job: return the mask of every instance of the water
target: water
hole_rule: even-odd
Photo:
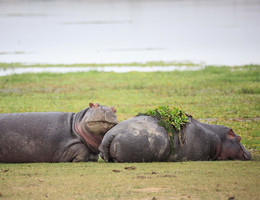
[[[207,64],[226,65],[260,64],[260,0],[254,0],[171,0],[100,0],[96,1],[88,0],[53,0],[49,1],[41,0],[0,0],[0,62],[45,63],[55,64],[60,63],[66,64],[85,63],[121,63],[155,61],[175,61],[183,62],[188,61]]]
[[[131,66],[132,67],[127,66],[123,66],[119,67],[115,66],[108,66],[104,67],[36,67],[16,68],[5,68],[7,69],[0,68],[0,76],[5,76],[14,74],[35,73],[59,73],[80,72],[87,72],[91,71],[108,72],[122,73],[133,72],[156,72],[183,71],[193,71],[200,70],[204,68],[203,66],[195,66],[191,67],[183,66],[165,66],[163,67],[159,66],[147,67]]]

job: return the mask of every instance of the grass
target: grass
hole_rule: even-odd
[[[152,199],[227,199],[231,198],[240,199],[260,199],[259,187],[260,183],[260,131],[259,119],[260,115],[260,66],[254,66],[224,67],[207,66],[204,70],[197,71],[141,73],[133,72],[120,74],[99,72],[93,71],[85,73],[51,74],[47,73],[37,74],[28,74],[0,77],[0,113],[19,112],[37,112],[52,111],[77,112],[88,106],[88,102],[98,102],[104,105],[116,107],[119,121],[127,119],[156,106],[161,105],[177,106],[191,114],[196,118],[208,123],[224,125],[232,128],[238,135],[242,136],[242,144],[253,153],[253,161],[245,162],[235,161],[213,162],[150,163],[112,164],[102,163],[64,163],[50,164],[46,163],[28,164],[0,164],[0,199]],[[135,166],[136,170],[125,170],[129,166]]]
[[[169,163],[138,163],[126,164],[86,163],[68,163],[48,164],[44,163],[32,164],[6,164],[1,166],[2,170],[1,175],[1,184],[2,198],[7,199],[109,199],[191,199],[227,199],[234,197],[237,199],[259,199],[259,184],[260,174],[255,172],[260,170],[259,162],[251,162],[231,161],[229,162],[191,162]],[[133,170],[129,169],[124,169],[131,166]]]

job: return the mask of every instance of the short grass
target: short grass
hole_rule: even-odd
[[[228,161],[230,162],[190,162],[168,163],[126,163],[122,164],[92,163],[68,163],[48,164],[44,163],[32,164],[9,164],[1,165],[1,181],[0,185],[3,199],[101,199],[228,199],[233,197],[236,199],[259,199],[259,193],[260,165],[256,162]]]
[[[64,163],[50,164],[46,163],[30,164],[0,164],[0,198],[7,199],[157,199],[260,199],[260,173],[260,127],[259,123],[260,113],[260,66],[253,65],[238,67],[217,67],[211,66],[199,71],[169,72],[140,73],[136,72],[117,74],[92,71],[85,73],[51,74],[47,73],[16,75],[0,77],[0,113],[17,112],[36,112],[53,111],[76,112],[88,106],[88,102],[97,102],[104,105],[116,107],[119,121],[127,119],[156,106],[163,105],[177,106],[204,122],[232,127],[235,132],[242,137],[242,144],[253,153],[253,160],[248,162],[235,161],[215,162],[150,163],[110,164],[101,162],[97,163]],[[136,166],[134,170],[123,169],[129,166]]]

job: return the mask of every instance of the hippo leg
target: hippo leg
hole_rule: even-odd
[[[89,159],[88,160],[90,161],[97,162],[99,158],[98,154],[92,153],[89,154]]]
[[[59,160],[59,162],[86,162],[90,160],[94,161],[94,156],[90,156],[90,154],[88,149],[84,144],[80,143],[77,143],[72,145],[64,152]],[[98,159],[97,155],[95,161],[99,160]]]
[[[99,147],[100,154],[101,158],[105,160],[105,162],[113,162],[113,160],[110,155],[110,147],[111,143],[115,137],[118,133],[111,133],[113,134],[106,135],[103,139],[102,143]]]

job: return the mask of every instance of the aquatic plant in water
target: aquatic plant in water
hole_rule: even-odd
[[[136,116],[145,115],[153,117],[156,117],[159,121],[158,120],[158,125],[164,127],[168,133],[169,137],[170,137],[171,149],[171,153],[175,152],[174,151],[174,137],[175,133],[179,134],[179,139],[182,144],[180,133],[181,132],[181,128],[188,122],[188,116],[190,116],[183,111],[181,110],[177,107],[170,107],[166,105],[162,105],[164,106],[159,106],[154,109],[149,110],[145,113],[140,113]]]

